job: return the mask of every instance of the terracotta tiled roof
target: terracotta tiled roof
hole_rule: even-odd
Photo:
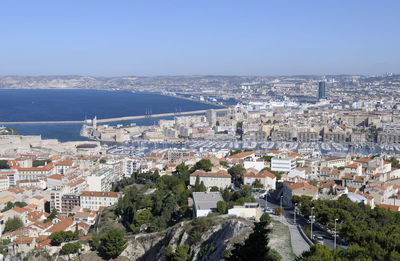
[[[55,165],[60,166],[72,166],[73,162],[71,161],[58,161],[60,162],[55,162]]]
[[[48,229],[46,232],[54,233],[55,232],[64,231],[68,228],[73,225],[73,218],[71,217],[67,217],[69,218],[66,218],[61,221]]]
[[[196,170],[195,172],[190,175],[191,176],[208,177],[216,177],[227,178],[231,178],[231,175],[229,174],[225,171],[221,170],[217,172],[206,172],[202,170]]]
[[[353,161],[356,161],[354,162],[363,163],[367,163],[373,160],[374,159],[366,158],[361,158]]]
[[[44,212],[36,211],[31,211],[33,212],[28,212],[27,216],[28,220],[32,222],[37,220],[42,217],[43,213]]]
[[[73,182],[68,183],[68,186],[72,187],[77,185],[81,183],[84,183],[85,181],[86,180],[82,178],[80,179],[79,179]]]
[[[62,175],[60,174],[54,174],[50,176],[49,175],[48,179],[53,179],[62,180]]]
[[[15,167],[20,171],[48,171],[52,169],[54,164],[52,163],[50,163],[46,165],[41,167],[31,167],[27,168]],[[14,166],[13,168],[15,168]]]
[[[78,226],[86,230],[90,227],[90,225],[84,222],[80,222],[79,221]]]
[[[117,192],[109,192],[93,191],[83,191],[81,195],[79,196],[84,196],[101,197],[118,197],[119,195],[119,193]]]
[[[394,211],[396,212],[400,210],[399,209],[400,207],[398,206],[383,204],[378,204],[378,206],[387,209],[385,210]]]
[[[254,151],[249,151],[247,152],[242,152],[229,156],[229,158],[234,159],[240,159],[248,157],[251,155],[252,155],[256,152]]]
[[[34,238],[32,237],[19,237],[21,238],[16,238],[14,242],[16,244],[30,244],[32,243]]]
[[[40,248],[51,244],[51,239],[48,239],[44,240],[44,241],[37,244],[35,248]]]
[[[358,165],[355,163],[347,165],[346,164],[345,168],[349,168],[356,169],[358,168]]]
[[[276,178],[276,176],[270,172],[266,170],[264,170],[254,175],[252,174],[244,174],[244,177],[253,178],[265,178],[267,177],[272,179]]]
[[[300,156],[300,154],[298,153],[292,152],[288,152],[287,155],[289,157],[295,158],[296,157]]]
[[[28,211],[27,209],[18,207],[14,207],[13,209],[12,207],[12,210],[21,214]]]
[[[292,190],[295,190],[301,188],[305,188],[314,190],[316,193],[318,190],[318,188],[310,184],[304,182],[302,183],[295,183],[287,186]]]
[[[47,229],[52,226],[53,226],[53,223],[52,222],[48,222],[44,223],[37,221],[38,222],[34,222],[34,223],[30,225],[33,226],[34,226],[43,230],[46,229]]]

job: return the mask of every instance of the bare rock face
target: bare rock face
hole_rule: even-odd
[[[226,249],[231,249],[235,243],[242,243],[248,236],[252,230],[253,223],[239,218],[228,216],[220,216],[208,218],[212,221],[208,228],[202,234],[201,240],[195,244],[191,243],[190,230],[192,226],[192,221],[183,222],[172,227],[162,232],[138,234],[126,237],[128,240],[126,249],[122,252],[120,256],[112,260],[119,261],[129,261],[133,260],[146,261],[155,261],[153,260],[165,261],[165,248],[170,245],[175,250],[177,246],[187,244],[190,246],[189,253],[190,260],[222,260]],[[30,255],[29,260],[35,261],[52,260],[64,261],[69,260],[78,261],[100,261],[103,259],[95,252],[90,250],[89,245],[84,245],[84,250],[81,255],[59,256],[57,254],[59,249],[43,249],[44,253],[37,253],[37,255]]]
[[[129,238],[128,245],[120,257],[125,257],[131,260],[158,260],[162,261],[165,260],[164,253],[165,248],[170,244],[174,249],[180,245],[186,244],[190,245],[189,255],[191,260],[222,260],[225,250],[232,248],[233,244],[244,241],[253,228],[251,222],[240,219],[229,217],[217,217],[207,231],[202,234],[202,238],[200,242],[196,244],[191,244],[189,232],[187,230],[189,222],[178,224],[164,232],[148,234],[139,234]]]

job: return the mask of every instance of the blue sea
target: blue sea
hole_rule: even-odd
[[[53,89],[39,90],[35,89],[31,90],[19,89],[0,89],[0,122],[19,121],[69,121],[91,119],[96,116],[99,119],[127,116],[144,115],[151,111],[151,114],[219,108],[216,106],[150,93],[133,93],[129,91],[74,90],[61,90]],[[39,124],[35,125],[9,125],[8,127],[14,128],[23,135],[42,135],[42,138],[53,138],[64,141],[86,140],[80,134],[81,124]],[[140,120],[128,121],[111,123],[110,125],[135,123],[138,125],[147,125],[156,124],[158,119],[142,119]],[[171,119],[174,117],[166,117],[166,119]]]

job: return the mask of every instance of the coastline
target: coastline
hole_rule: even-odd
[[[11,110],[7,113],[4,109],[0,124],[17,129],[23,135],[41,135],[45,138],[55,138],[63,141],[78,140],[82,139],[79,134],[83,124],[88,123],[87,119],[90,119],[97,115],[97,118],[120,118],[123,122],[118,121],[114,124],[125,124],[131,122],[141,125],[155,124],[153,121],[158,121],[157,115],[165,119],[167,115],[158,115],[161,114],[171,114],[171,116],[177,116],[182,115],[174,110],[174,105],[180,108],[183,116],[188,112],[205,110],[210,109],[221,109],[225,107],[218,104],[212,104],[194,100],[179,96],[166,95],[158,92],[142,92],[134,90],[120,89],[107,90],[103,89],[49,88],[2,88],[5,92],[3,98],[12,97],[16,97],[12,93],[22,91],[23,105],[29,105],[33,108],[26,111],[25,117],[21,113],[19,115],[12,113],[14,104],[21,106],[20,98],[15,98],[16,102],[12,102],[4,107]],[[74,117],[67,118],[64,122],[63,117],[56,116],[60,108],[58,104],[54,107],[48,107],[42,98],[39,102],[35,98],[31,98],[30,92],[41,91],[45,94],[35,94],[35,96],[40,96],[47,95],[47,91],[56,93],[61,92],[76,92],[77,94],[68,95],[70,101],[75,96],[81,100],[80,91],[86,92],[83,95],[92,101],[87,106],[82,102],[79,103],[79,107],[72,107]],[[125,115],[120,115],[116,112],[116,116],[94,112],[98,108],[104,108],[100,105],[108,101],[109,97],[107,93],[118,93],[109,100],[110,104],[118,104],[111,108],[116,111],[123,112]],[[126,115],[130,115],[134,118],[141,118],[134,115],[143,116],[145,112],[144,108],[150,108],[158,105],[162,101],[160,113],[154,113],[158,111],[153,110],[153,117],[143,117],[140,119],[128,119],[124,120]],[[35,116],[40,114],[44,109],[48,117],[34,118],[31,119],[29,115]],[[88,118],[80,118],[82,111],[92,110]],[[100,92],[96,96],[104,97],[100,102],[93,98],[92,93]],[[133,96],[147,95],[144,100],[141,98],[129,99],[131,92]],[[61,94],[57,94],[57,99],[64,103],[64,96]],[[176,98],[176,100],[168,100],[168,98]],[[68,107],[70,103],[66,102],[65,106]],[[43,122],[40,124],[34,124],[37,122]],[[34,100],[36,105],[32,105]],[[119,104],[124,103],[124,107]],[[36,109],[35,113],[31,112]]]

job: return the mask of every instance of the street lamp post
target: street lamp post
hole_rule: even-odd
[[[337,223],[338,219],[335,219],[335,224],[334,239],[334,249],[336,249],[336,244],[337,230]]]
[[[314,207],[312,207],[311,210],[310,223],[311,221],[310,225],[311,227],[310,231],[311,229],[311,240],[313,240],[313,224],[314,220],[313,211]]]
[[[280,213],[282,210],[282,200],[283,196],[281,196],[280,199]],[[284,213],[281,213],[281,217],[280,217],[282,220],[282,214]]]
[[[296,224],[296,212],[297,202],[294,207],[294,218],[293,223]]]

